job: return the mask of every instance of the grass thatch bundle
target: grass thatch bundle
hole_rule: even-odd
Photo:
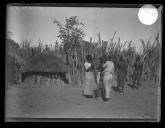
[[[15,62],[21,65],[26,63],[26,61],[20,57],[17,53],[9,51],[7,53],[8,56],[6,58],[7,60],[9,56],[13,58],[14,61],[15,59]]]
[[[6,46],[7,50],[14,51],[16,52],[19,48],[19,46],[14,40],[10,39],[6,39]]]
[[[52,54],[46,53],[42,53],[38,55],[33,57],[22,69],[22,73],[31,72],[38,72],[53,73],[64,73],[68,72],[67,67],[63,61],[59,58]]]
[[[5,72],[6,76],[6,82],[11,83],[16,83],[14,82],[19,81],[19,72],[20,74],[19,69],[22,67],[20,66],[26,63],[19,55],[15,54],[17,53],[7,51],[6,56],[6,62],[5,60],[6,66],[5,64],[6,68]]]
[[[14,83],[15,81],[16,74],[15,65],[14,58],[13,58],[7,54],[6,57],[6,63],[5,67],[6,65],[5,70],[5,79],[7,83]]]

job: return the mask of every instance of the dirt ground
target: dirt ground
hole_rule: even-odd
[[[126,85],[124,89],[124,94],[115,92],[112,88],[111,90],[110,99],[109,103],[105,103],[101,100],[91,99],[87,99],[82,96],[82,92],[83,86],[76,87],[66,86],[54,86],[50,87],[46,86],[37,86],[39,87],[34,86],[19,84],[21,85],[11,85],[6,89],[5,98],[6,96],[5,109],[6,122],[9,117],[30,118],[83,118],[88,119],[86,118],[103,119],[145,119],[154,119],[154,121],[158,121],[160,116],[159,117],[160,109],[160,86],[144,83],[139,90],[133,89]]]

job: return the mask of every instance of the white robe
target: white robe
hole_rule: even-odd
[[[85,95],[93,95],[94,94],[94,90],[97,88],[96,84],[94,80],[94,76],[93,72],[89,71],[90,72],[86,72],[85,77],[84,92]],[[89,69],[91,66],[91,64],[87,62],[86,61],[84,65],[86,69]]]
[[[106,61],[105,65],[104,63],[103,66],[105,68],[103,72],[103,79],[105,91],[105,96],[106,98],[110,98],[110,95],[111,87],[117,84],[114,83],[114,63],[111,61]],[[99,84],[100,75],[100,71],[97,75],[97,81]]]

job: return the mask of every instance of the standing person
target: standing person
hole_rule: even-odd
[[[121,55],[119,59],[116,63],[117,71],[117,91],[119,92],[123,92],[124,88],[125,80],[126,80],[127,68],[127,64],[122,56]]]
[[[87,55],[86,57],[85,68],[86,71],[85,76],[85,83],[84,87],[83,94],[86,98],[92,98],[94,95],[94,91],[96,88],[96,84],[94,78],[94,72],[93,74],[94,67],[91,55]]]
[[[142,60],[141,62],[139,55],[136,59],[135,63],[134,64],[133,80],[133,85],[137,90],[139,88],[141,80],[142,71],[143,69],[143,65]]]
[[[107,58],[109,57],[106,57],[106,61],[104,65],[103,63],[104,72],[103,70],[103,80],[105,92],[104,90],[105,93],[103,101],[104,99],[104,102],[108,102],[109,101],[111,88],[113,84],[113,81],[114,77],[113,79],[114,69],[114,63]]]
[[[104,68],[103,67],[104,61],[104,57],[101,57],[100,59],[100,63],[97,69],[98,73],[97,74],[97,89],[95,91],[95,97],[96,99],[100,99],[103,98],[104,92],[103,93],[104,87],[103,78],[103,74]]]

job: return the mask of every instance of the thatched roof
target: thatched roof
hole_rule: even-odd
[[[16,51],[19,49],[19,46],[14,40],[10,39],[6,39],[6,46],[7,50]]]
[[[15,59],[17,63],[21,64],[25,64],[27,62],[25,60],[20,57],[17,53],[9,51],[7,51],[7,55],[6,58],[7,60],[9,56],[13,58],[13,61]]]
[[[53,73],[66,73],[67,71],[67,67],[63,61],[59,58],[56,56],[52,54],[50,54],[42,53],[38,55],[33,57],[22,69],[21,72],[38,72]]]

